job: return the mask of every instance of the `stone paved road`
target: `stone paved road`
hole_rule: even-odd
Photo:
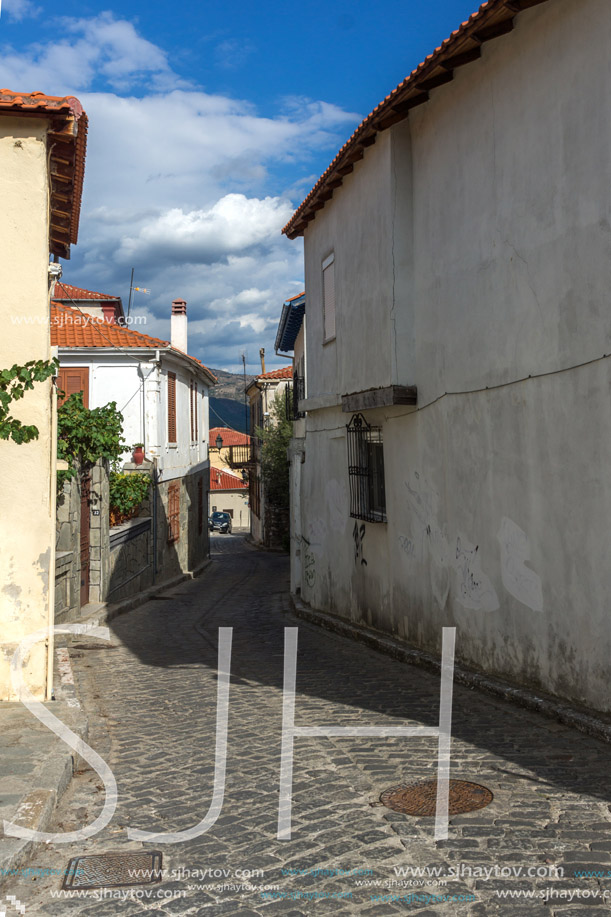
[[[448,841],[434,842],[432,819],[398,815],[376,804],[381,791],[393,785],[434,776],[436,739],[297,738],[295,746],[293,836],[288,842],[276,839],[279,770],[284,626],[299,626],[296,720],[298,725],[378,725],[404,723],[438,725],[439,679],[289,616],[286,557],[252,549],[240,536],[214,536],[212,564],[204,576],[113,621],[110,647],[90,639],[76,638],[71,653],[79,691],[94,726],[89,740],[111,766],[119,784],[119,802],[113,821],[95,837],[77,844],[40,846],[31,865],[60,871],[77,854],[150,849],[162,849],[167,874],[161,884],[128,892],[124,901],[96,891],[84,897],[58,897],[58,878],[26,878],[3,885],[2,893],[16,895],[30,913],[129,917],[149,911],[161,915],[382,915],[404,913],[451,915],[586,915],[611,911],[611,878],[577,878],[577,870],[611,872],[611,748],[550,721],[457,686],[455,690],[451,776],[483,783],[496,795],[489,808],[451,819]],[[214,827],[198,838],[178,844],[144,844],[126,839],[125,827],[164,831],[187,829],[203,818],[211,802],[215,744],[217,627],[234,627],[226,788],[223,809]],[[98,776],[86,768],[73,782],[62,803],[55,830],[73,830],[95,818],[105,796]]]

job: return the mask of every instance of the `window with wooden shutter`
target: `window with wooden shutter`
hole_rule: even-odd
[[[167,510],[168,532],[168,543],[171,544],[178,542],[180,537],[180,484],[176,482],[170,484],[168,488],[168,506]]]
[[[334,339],[336,335],[336,307],[335,288],[334,265],[334,254],[331,254],[322,262],[323,303],[324,317],[324,342]]]
[[[190,390],[189,394],[190,402],[190,439],[192,443],[194,436],[194,416],[193,393],[193,380],[190,380]]]
[[[168,371],[168,443],[177,443],[176,432],[176,374]]]
[[[203,533],[203,479],[200,477],[198,481],[198,501],[197,505],[198,511],[198,533],[201,534]]]
[[[58,393],[58,405],[63,404],[69,396],[76,392],[82,392],[83,396],[83,404],[87,409],[89,406],[89,367],[63,367],[59,369],[57,385]]]
[[[194,440],[198,442],[198,388],[196,380],[193,384],[193,403],[194,425]]]

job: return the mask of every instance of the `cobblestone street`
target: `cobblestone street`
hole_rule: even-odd
[[[277,840],[282,698],[284,627],[299,626],[296,725],[438,725],[439,678],[296,619],[289,612],[287,556],[257,551],[236,535],[212,537],[212,563],[203,576],[111,622],[111,643],[74,637],[71,656],[78,692],[91,725],[89,742],[113,768],[120,797],[113,821],[95,837],[77,844],[39,844],[30,865],[62,870],[75,855],[146,849],[163,851],[163,882],[104,897],[98,892],[58,895],[59,878],[24,877],[2,888],[26,904],[26,914],[135,915],[148,910],[162,915],[309,914],[572,915],[603,913],[611,907],[603,892],[611,887],[611,747],[555,723],[456,685],[453,710],[452,777],[484,784],[495,796],[487,809],[451,818],[448,840],[433,841],[433,818],[413,818],[379,806],[380,793],[391,786],[435,777],[437,741],[433,738],[297,738],[295,742],[292,839]],[[213,796],[218,627],[233,627],[226,787],[222,812],[210,831],[188,842],[170,844],[129,841],[126,828],[171,832],[187,829],[204,818]],[[73,781],[58,810],[55,831],[72,831],[94,820],[104,801],[102,782],[94,772],[85,768]],[[579,877],[583,870],[609,872],[610,879]]]

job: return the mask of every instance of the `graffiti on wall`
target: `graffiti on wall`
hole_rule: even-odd
[[[360,565],[367,565],[367,561],[364,557],[363,550],[363,544],[366,532],[366,528],[364,522],[360,526],[356,520],[353,529],[354,553],[354,557],[355,565],[358,565],[360,559]]]

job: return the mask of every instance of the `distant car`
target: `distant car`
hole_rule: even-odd
[[[216,510],[209,519],[209,528],[211,532],[217,531],[221,533],[232,533],[232,521],[229,513],[217,511]]]

